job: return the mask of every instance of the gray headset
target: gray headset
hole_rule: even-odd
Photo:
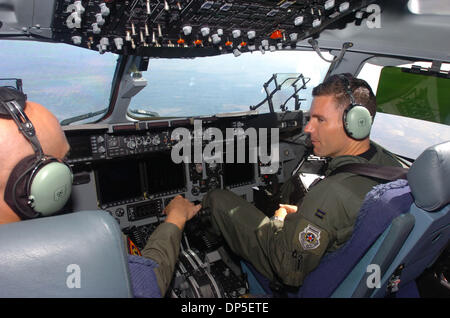
[[[345,88],[346,92],[350,99],[350,103],[348,107],[344,110],[343,115],[343,119],[344,129],[347,135],[351,138],[357,140],[362,140],[368,137],[370,133],[371,128],[373,119],[368,109],[362,105],[355,102],[352,92],[349,79],[344,75],[340,73],[339,77],[344,83]]]
[[[12,170],[7,182],[4,195],[5,201],[21,219],[29,219],[41,216],[49,216],[60,210],[67,202],[71,194],[73,177],[71,169],[65,162],[54,157],[50,156],[44,154],[35,132],[34,126],[25,114],[26,99],[26,95],[15,89],[0,87],[0,116],[13,119],[17,125],[19,130],[30,143],[35,153],[22,159]]]

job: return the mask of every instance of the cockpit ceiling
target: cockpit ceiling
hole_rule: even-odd
[[[0,0],[0,39],[23,39],[71,44],[102,53],[109,52],[122,55],[135,55],[155,57],[199,57],[228,53],[238,55],[246,52],[288,49],[311,49],[309,38],[317,38],[320,49],[340,50],[345,42],[352,42],[350,51],[401,58],[450,61],[450,43],[447,39],[450,31],[449,17],[429,14],[417,15],[408,11],[407,0],[213,0]],[[443,3],[448,0],[435,0]]]
[[[228,0],[132,0],[128,1],[110,0],[96,0],[92,1],[56,1],[52,26],[52,34],[53,40],[104,52],[111,52],[119,54],[170,57],[188,57],[214,55],[225,53],[232,53],[236,54],[263,49],[272,50],[295,47],[297,42],[319,33],[325,28],[336,27],[336,21],[344,19],[348,22],[367,17],[368,13],[362,10],[374,1],[348,0],[286,0],[276,1],[258,0],[254,1]]]

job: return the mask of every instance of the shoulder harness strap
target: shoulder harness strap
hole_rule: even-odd
[[[399,179],[407,179],[406,175],[408,171],[408,169],[400,167],[387,166],[383,166],[374,164],[366,163],[351,163],[339,167],[331,172],[330,176],[339,173],[344,172],[348,172],[364,176],[372,177],[389,181],[393,181]]]

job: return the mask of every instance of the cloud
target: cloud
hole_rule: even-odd
[[[417,158],[426,148],[446,141],[450,141],[450,126],[430,122],[409,118],[381,113],[377,113],[372,130],[371,139],[393,152],[413,159]]]
[[[248,105],[230,104],[222,104],[222,112],[224,112],[247,111],[249,110],[249,106]]]
[[[180,116],[184,113],[184,109],[181,107],[165,107],[163,108],[155,108],[154,111],[155,111],[161,116]]]

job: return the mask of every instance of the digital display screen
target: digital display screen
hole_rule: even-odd
[[[245,154],[244,163],[238,163],[238,157],[237,148],[238,150],[236,139],[234,143],[234,158],[232,162],[228,162],[226,153],[224,153],[223,160],[223,176],[224,186],[231,186],[240,184],[249,183],[254,181],[254,167],[255,163],[250,163],[249,148],[249,142],[246,138],[244,150]]]
[[[96,171],[96,177],[99,200],[101,204],[105,204],[133,198],[137,198],[143,196],[140,168],[139,161],[135,160],[120,160],[116,161],[103,163]]]
[[[131,160],[116,160],[108,162],[103,162],[96,170],[97,193],[101,204],[105,204],[142,197],[145,191],[150,195],[165,193],[184,189],[186,186],[184,163],[176,164],[171,160],[170,152],[166,153],[160,152],[142,158]]]
[[[223,174],[224,186],[231,186],[240,184],[249,183],[254,181],[254,163],[225,163],[223,166]]]
[[[70,150],[68,155],[68,159],[86,158],[92,156],[91,142],[90,135],[80,135],[72,136],[68,135],[67,138],[68,142],[70,146]]]
[[[147,191],[150,195],[165,192],[177,190],[184,188],[186,184],[184,168],[184,163],[175,164],[171,158],[170,152],[165,153],[156,153],[145,160],[146,171]]]

